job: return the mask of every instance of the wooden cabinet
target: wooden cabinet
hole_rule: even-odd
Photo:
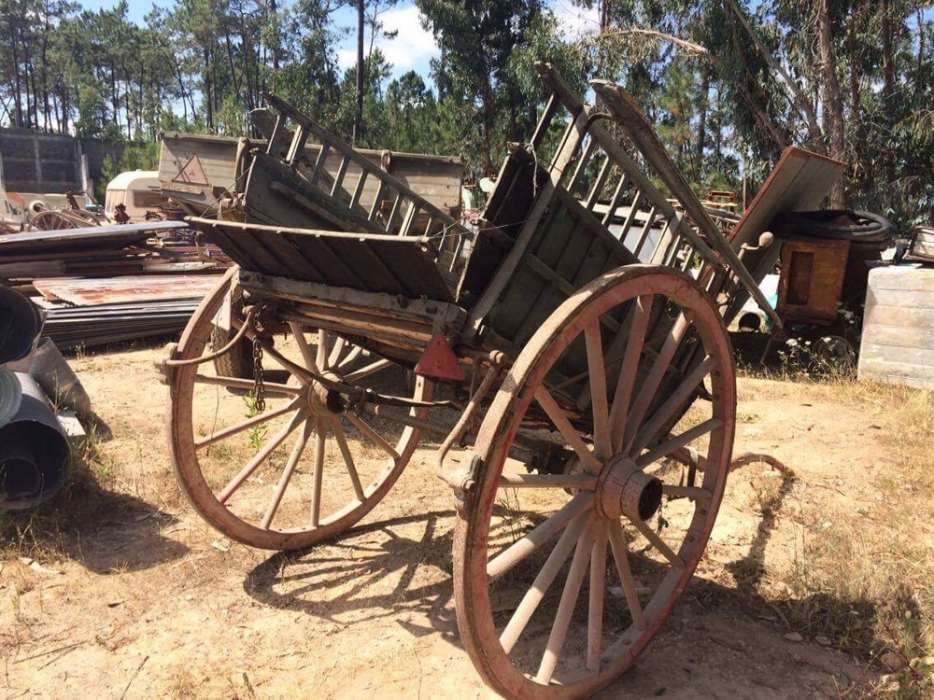
[[[789,240],[783,243],[781,255],[778,312],[781,317],[790,321],[823,324],[832,323],[836,318],[838,305],[843,285],[850,245],[849,241],[824,240],[811,238],[806,240]]]

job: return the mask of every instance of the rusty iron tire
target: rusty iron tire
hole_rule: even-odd
[[[175,472],[181,488],[196,511],[211,525],[232,540],[258,548],[282,550],[301,549],[332,538],[351,527],[370,512],[389,491],[404,470],[418,443],[420,431],[405,426],[394,449],[399,457],[390,459],[373,480],[363,484],[362,498],[358,497],[320,520],[318,524],[280,530],[241,517],[221,502],[203,473],[198,457],[193,416],[193,398],[199,369],[214,364],[180,366],[174,369],[170,389],[170,409],[168,417],[168,437]],[[184,360],[200,357],[210,352],[214,317],[220,309],[229,288],[236,278],[237,268],[232,268],[200,304],[185,329],[178,344],[176,358]],[[428,401],[433,393],[431,383],[419,380],[412,391],[413,399]],[[222,395],[231,400],[243,400],[225,391]],[[318,434],[316,427],[308,444],[314,444]],[[421,419],[427,409],[418,409],[415,415]],[[307,448],[297,448],[300,453]]]
[[[729,469],[735,423],[735,368],[729,337],[717,309],[692,277],[658,266],[632,265],[607,273],[578,291],[555,311],[528,342],[503,383],[480,428],[474,451],[482,465],[476,483],[460,505],[453,547],[456,610],[461,639],[483,680],[496,691],[508,698],[585,698],[622,675],[655,635],[690,580],[704,550],[719,509]],[[640,483],[638,475],[654,468],[657,474],[670,467],[668,462],[652,461],[632,471],[630,457],[613,451],[617,440],[627,441],[627,422],[620,431],[606,430],[599,442],[584,447],[599,464],[590,469],[592,493],[582,489],[572,496],[552,482],[548,496],[565,505],[534,528],[538,533],[564,511],[581,513],[550,534],[548,542],[562,533],[541,570],[532,565],[532,556],[515,544],[528,534],[513,533],[506,539],[514,544],[500,548],[499,539],[515,520],[493,523],[506,457],[529,407],[534,402],[544,407],[538,393],[545,377],[565,349],[580,336],[594,335],[594,348],[603,346],[599,317],[630,302],[634,315],[640,313],[633,300],[641,296],[640,305],[650,294],[657,304],[660,296],[680,306],[692,337],[700,340],[712,390],[707,447],[700,452],[707,460],[700,488],[687,498],[676,496],[672,486],[662,481],[662,508],[686,507],[684,539],[669,546],[675,558],[665,568],[666,554],[656,572],[660,582],[644,605],[635,583],[630,586],[642,619],[641,626],[635,624],[636,616],[614,551],[622,552],[629,572],[632,540],[620,525],[621,521],[634,529],[636,521],[614,511],[618,502],[632,514],[634,507],[626,494],[630,484]],[[558,658],[568,636],[583,634],[585,644],[575,644],[582,667],[576,675],[548,660],[535,644],[541,637],[541,624],[534,628],[529,652],[515,649],[537,609],[550,629],[549,641],[554,634]],[[519,604],[511,580],[526,570],[545,577],[534,589],[530,586]],[[639,366],[632,370],[632,402],[625,400],[628,421],[639,412],[638,403],[644,384],[635,389]],[[626,603],[611,600],[607,595],[608,568],[626,594]],[[538,604],[553,582],[552,591],[563,590],[558,609]],[[559,625],[550,621],[561,618],[564,595],[569,595],[571,615],[562,638]],[[622,616],[605,617],[605,601],[628,611],[632,621],[624,624]],[[588,347],[586,362],[590,378],[604,354]],[[615,640],[604,640],[605,625],[629,624]],[[573,612],[583,598],[587,612],[581,624],[574,624]],[[504,610],[498,601],[504,587],[509,624],[497,619]],[[647,367],[654,359],[641,354],[641,344],[633,353]],[[545,571],[553,555],[561,568],[546,576]],[[647,423],[636,418],[631,428],[636,436]],[[688,372],[676,380],[686,387],[695,375]],[[647,486],[641,491],[636,512],[642,517],[642,496],[650,492]],[[669,450],[673,435],[666,429],[663,447]],[[603,425],[612,427],[613,413],[604,407],[601,414],[611,416]],[[612,380],[603,400],[616,397]],[[544,539],[536,547],[543,558],[548,550]],[[647,571],[646,562],[656,566],[655,559],[637,561]],[[654,400],[654,389],[647,389],[648,405]],[[581,477],[548,475],[547,479],[569,479]],[[518,613],[527,601],[533,612]],[[689,394],[689,405],[696,401],[697,392]],[[613,457],[602,458],[600,445]],[[615,485],[620,479],[628,479],[624,488]],[[633,447],[646,461],[649,454]],[[496,550],[489,544],[492,537],[497,540]],[[623,344],[635,343],[630,334]],[[596,383],[589,385],[593,400]],[[615,656],[607,651],[615,643]],[[576,566],[576,583],[570,582]],[[660,415],[665,403],[655,410]],[[555,684],[555,670],[561,676]],[[651,550],[660,556],[661,549]]]

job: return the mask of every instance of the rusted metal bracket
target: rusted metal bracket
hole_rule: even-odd
[[[482,471],[483,461],[478,455],[471,453],[469,460],[459,461],[449,470],[439,470],[438,476],[451,487],[459,503],[473,490]]]
[[[167,386],[171,386],[174,381],[175,363],[179,359],[178,343],[173,342],[166,345],[166,351],[167,357],[157,360],[153,362],[155,368],[159,375],[159,379],[160,383]]]

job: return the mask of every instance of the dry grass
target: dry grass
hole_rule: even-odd
[[[804,506],[799,517],[794,519],[795,552],[793,565],[783,578],[791,595],[773,602],[791,627],[812,638],[818,635],[830,639],[835,647],[882,666],[888,673],[857,692],[870,698],[881,694],[903,698],[931,697],[934,687],[934,501],[934,393],[890,385],[857,381],[843,373],[817,380],[795,374],[796,382],[808,382],[807,395],[872,417],[873,442],[883,448],[882,459],[871,469],[856,468],[838,482],[842,495],[866,494],[868,498],[838,498]],[[772,382],[756,385],[756,394],[778,388]],[[841,449],[860,451],[860,445],[846,444]]]

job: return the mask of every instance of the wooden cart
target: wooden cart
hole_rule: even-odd
[[[228,537],[259,548],[303,548],[333,537],[351,527],[380,501],[406,467],[421,436],[436,440],[439,474],[452,486],[458,507],[453,557],[457,616],[463,643],[486,683],[508,697],[585,697],[621,674],[656,633],[690,578],[705,548],[723,493],[733,445],[736,394],[734,362],[722,315],[748,292],[768,308],[751,276],[680,176],[632,99],[613,83],[593,82],[603,110],[586,106],[546,64],[539,69],[551,96],[531,142],[512,149],[501,170],[476,237],[387,173],[281,101],[270,99],[280,116],[266,152],[254,156],[233,220],[192,219],[239,264],[203,302],[163,367],[171,389],[170,443],[179,481],[198,512]],[[329,152],[342,156],[335,174],[323,177],[321,165]],[[311,137],[322,144],[315,163],[300,158]]]

